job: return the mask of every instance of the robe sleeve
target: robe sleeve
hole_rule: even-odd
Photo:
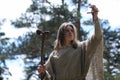
[[[45,65],[46,67],[46,71],[45,80],[54,80],[55,76],[53,72],[52,60],[52,56],[54,52],[52,52],[49,57]]]
[[[82,71],[84,75],[82,76],[86,76],[89,70],[89,68],[92,64],[93,60],[96,64],[97,63],[95,59],[95,62],[93,59],[94,55],[98,56],[101,55],[100,52],[99,55],[96,55],[96,51],[99,50],[101,51],[98,52],[102,51],[101,50],[97,47],[101,46],[102,42],[102,33],[99,21],[98,22],[98,18],[95,22],[94,20],[95,28],[94,33],[91,38],[90,38],[87,40],[83,42],[83,50],[85,50],[84,53],[84,64],[83,71]],[[96,80],[103,80],[101,79],[95,79]],[[102,62],[100,66],[101,66],[100,69],[102,66]],[[89,74],[94,74],[92,72]],[[88,78],[88,77],[86,78],[89,80],[91,80]],[[94,79],[90,79],[92,80],[94,80]],[[99,59],[98,60],[99,62]]]
[[[98,20],[98,18],[95,22],[94,20],[95,28],[94,33],[91,38],[90,37],[87,41],[86,39],[85,45],[86,49],[86,53],[89,59],[90,58],[95,54],[95,53],[97,49],[97,48],[100,44],[102,40],[102,33],[100,24]]]
[[[88,73],[87,74],[86,80],[104,80],[104,76],[102,75],[104,75],[103,62],[103,43],[102,45],[103,41],[101,41],[98,47],[97,48],[97,49],[94,55],[93,56],[89,69]]]
[[[93,51],[93,52],[89,54],[89,57],[93,58],[91,60],[89,69],[87,75],[86,80],[104,80],[103,74],[104,76],[103,72],[104,74],[103,67],[103,43],[102,32],[100,28],[100,24],[99,24],[98,20],[94,22],[95,26],[95,32],[93,36],[92,37],[94,38],[92,42],[89,43],[88,41],[88,45],[91,44],[93,44],[90,46],[93,46],[93,49],[96,49],[94,50]],[[92,48],[90,48],[89,47],[88,51],[92,50]],[[93,53],[95,54],[92,54]]]

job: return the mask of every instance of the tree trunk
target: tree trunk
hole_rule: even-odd
[[[80,14],[81,4],[81,0],[78,0],[78,4],[77,13],[77,24],[78,34],[78,38],[81,42],[82,39],[81,32],[80,28],[82,26],[80,25],[81,23],[80,18]]]

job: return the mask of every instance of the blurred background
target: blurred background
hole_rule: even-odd
[[[44,49],[44,53],[46,58],[47,58],[53,49],[53,45],[54,41],[56,38],[56,32],[61,23],[66,22],[71,22],[77,26],[78,30],[78,35],[80,41],[85,40],[90,37],[94,30],[94,27],[92,22],[92,18],[91,14],[86,13],[90,11],[89,4],[93,4],[97,6],[99,10],[99,19],[102,27],[104,38],[104,49],[103,53],[104,73],[105,80],[120,80],[120,21],[119,14],[120,14],[119,10],[120,10],[119,0],[67,0],[0,0],[0,80],[32,80],[28,78],[31,77],[34,73],[37,74],[36,69],[40,62],[41,40],[41,39],[40,35],[36,35],[36,29],[40,29],[44,31],[50,31],[50,32],[46,37]],[[32,79],[35,80],[37,79]]]

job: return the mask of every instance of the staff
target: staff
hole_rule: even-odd
[[[41,36],[41,59],[40,63],[43,67],[45,62],[45,57],[43,52],[44,50],[44,43],[46,35],[47,33],[48,35],[49,31],[45,31],[37,30],[36,33],[37,34]],[[44,76],[45,75],[41,73],[40,76],[41,80],[43,80]]]

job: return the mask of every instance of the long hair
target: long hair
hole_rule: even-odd
[[[65,47],[65,31],[67,26],[71,26],[73,29],[74,34],[74,38],[71,42],[71,44],[73,48],[77,48],[77,41],[78,43],[77,34],[77,30],[75,26],[76,25],[71,24],[73,23],[67,22],[65,22],[61,24],[59,28],[57,33],[57,37],[55,41],[54,50],[58,50],[58,49],[63,47],[64,45]]]

